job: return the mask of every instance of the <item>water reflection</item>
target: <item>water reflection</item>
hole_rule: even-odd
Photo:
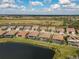
[[[54,55],[54,51],[52,51],[48,49],[34,46],[28,44],[14,43],[0,43],[0,59],[52,59],[53,55]],[[53,52],[53,53],[52,54],[52,52]]]

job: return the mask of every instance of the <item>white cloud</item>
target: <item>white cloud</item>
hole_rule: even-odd
[[[50,8],[53,9],[57,9],[61,7],[60,4],[53,4],[55,5],[51,5]]]
[[[42,8],[40,11],[42,10],[42,12],[48,12],[48,13],[53,11],[57,9],[60,9],[61,8],[60,4],[52,4],[52,6],[51,4],[49,8]]]
[[[0,8],[16,8],[18,6],[15,4],[15,0],[3,0],[0,5]]]
[[[51,8],[44,8],[40,10],[41,12],[51,12],[52,11]],[[41,11],[42,10],[42,11]]]
[[[62,7],[69,9],[79,9],[79,5],[78,5],[74,2],[71,1],[73,0],[59,0],[59,4],[63,6]]]
[[[64,7],[70,9],[79,9],[79,5],[78,5],[75,3],[71,3],[66,5],[61,5]]]
[[[26,7],[22,5],[18,6],[20,5],[17,5],[15,0],[3,0],[0,5],[0,8],[8,9],[6,8],[14,9],[12,8],[17,9],[19,9],[23,11],[27,10],[26,9]],[[17,0],[20,2],[21,2],[21,0]]]
[[[69,6],[74,7],[76,6],[76,3],[70,3]]]
[[[70,7],[75,9],[79,9],[79,5],[75,4],[77,3],[72,3],[71,2]]]
[[[0,8],[17,8],[18,6],[17,5],[9,4],[2,4],[1,3]]]
[[[24,6],[20,6],[19,9],[23,11],[26,11],[26,7]]]
[[[38,9],[37,8],[32,8],[32,6],[44,6],[44,4],[43,4],[44,2],[40,2],[40,1],[32,1],[30,0],[30,2],[31,4],[30,5],[31,5],[31,7],[29,6],[29,7],[26,7],[24,5],[21,5],[19,6],[19,4],[17,5],[17,4],[13,4],[14,0],[12,0],[13,1],[12,4],[7,3],[7,4],[0,4],[0,9],[3,8],[0,13],[2,13],[3,14],[4,13],[4,14],[7,13],[7,14],[10,13],[10,14],[54,14],[55,15],[55,14],[79,14],[78,12],[79,10],[78,8],[79,8],[79,5],[77,5],[75,2],[72,2],[71,0],[59,0],[59,2],[55,4],[52,4],[49,7],[38,8]],[[46,3],[49,3],[47,2],[48,1],[50,2],[51,0],[44,0]],[[21,3],[22,0],[19,0],[18,2]],[[7,0],[9,2],[10,0]],[[63,7],[64,7],[64,8]],[[63,8],[63,9],[62,9]]]
[[[43,3],[38,1],[31,1],[31,5],[34,6],[39,6],[39,5],[43,6]]]
[[[62,4],[70,4],[72,2],[69,0],[59,0],[59,3]]]
[[[63,5],[61,6],[68,8],[66,7],[71,7],[71,8],[76,6],[76,3],[72,3]]]

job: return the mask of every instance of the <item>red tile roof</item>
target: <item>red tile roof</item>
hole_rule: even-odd
[[[33,31],[29,33],[28,36],[38,36],[39,34],[39,32],[37,31]]]
[[[18,32],[14,30],[13,31],[9,31],[5,34],[8,35],[14,35]]]
[[[20,35],[24,36],[28,34],[30,32],[26,31],[20,31],[16,34],[19,35]]]
[[[51,36],[51,34],[47,32],[45,33],[46,32],[42,32],[38,35],[40,36],[38,37],[45,38],[49,39]]]
[[[66,31],[71,32],[75,32],[75,29],[73,28],[67,28]]]
[[[0,30],[0,35],[2,35],[7,32],[5,31]]]
[[[53,34],[52,39],[57,40],[64,40],[64,36],[60,34]]]

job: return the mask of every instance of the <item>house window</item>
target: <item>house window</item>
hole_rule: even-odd
[[[35,28],[34,31],[36,30]]]
[[[14,36],[12,35],[7,35],[4,37],[11,38]]]
[[[18,37],[22,37],[22,35],[18,35]]]
[[[69,32],[70,35],[72,32]]]

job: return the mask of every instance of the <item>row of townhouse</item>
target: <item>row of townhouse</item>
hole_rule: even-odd
[[[70,35],[67,39],[69,45],[76,46],[78,46],[79,48],[79,35],[73,36],[74,35]]]
[[[30,26],[25,25],[27,26],[1,26],[0,29],[0,37],[8,37],[6,38],[10,37],[8,38],[13,37],[22,37],[27,38],[40,40],[44,41],[48,41],[50,38],[52,42],[61,43],[65,42],[64,41],[64,36],[70,35],[69,36],[67,39],[68,43],[72,45],[78,45],[79,47],[79,35],[76,35],[76,31],[77,32],[79,33],[79,30],[77,30],[73,28],[65,28],[67,29],[61,28],[49,27],[48,30],[50,31],[47,31],[47,27],[43,26],[40,27],[36,25]],[[73,37],[75,38],[72,38]]]
[[[48,32],[44,32],[34,31],[17,31],[13,30],[11,31],[6,31],[0,30],[0,38],[8,38],[21,37],[35,40],[39,40],[48,42],[50,40],[55,43],[63,44],[64,42],[64,36],[60,34],[55,33],[57,34],[52,34]]]
[[[18,26],[12,25],[14,26],[0,26],[0,30],[4,30],[9,31],[14,30],[18,31],[23,30],[27,31],[31,30],[36,31],[47,32],[56,33],[63,34],[67,34],[67,35],[71,34],[76,35],[74,34],[79,33],[79,29],[76,30],[75,28],[61,28],[51,27],[41,26],[35,25],[31,26],[27,25],[23,26]]]

